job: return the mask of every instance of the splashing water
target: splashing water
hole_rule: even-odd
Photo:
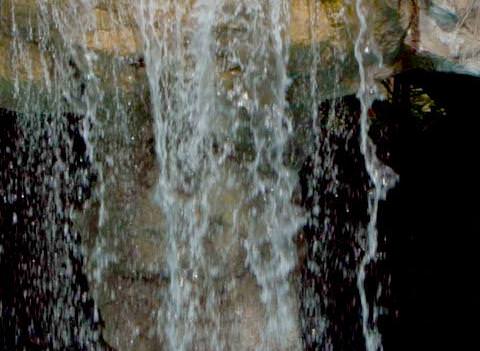
[[[259,350],[285,347],[285,338],[296,326],[288,323],[293,308],[288,300],[289,288],[288,276],[295,263],[293,236],[301,222],[290,200],[296,178],[283,164],[283,150],[291,130],[285,111],[286,72],[287,48],[284,43],[285,29],[288,24],[288,3],[280,1],[259,3],[255,1],[212,1],[204,0],[191,5],[176,1],[169,2],[141,1],[137,18],[142,34],[155,126],[159,174],[155,196],[166,217],[165,231],[168,236],[169,296],[166,308],[169,320],[167,334],[169,348],[173,350],[188,350],[195,344],[205,349],[225,349],[222,343],[215,280],[226,262],[218,262],[216,268],[208,259],[211,254],[203,245],[206,240],[217,240],[211,221],[213,209],[212,196],[228,177],[228,187],[241,188],[245,198],[234,209],[233,228],[228,229],[234,237],[246,236],[243,241],[246,252],[246,263],[262,289],[261,296],[266,309],[267,322]],[[242,114],[252,140],[240,140],[239,143],[253,143],[248,162],[232,169],[231,158],[241,157],[232,141],[241,138],[238,116]],[[221,90],[221,68],[234,70],[237,76],[230,91]],[[216,32],[221,25],[227,32],[231,28],[241,35],[244,41]],[[243,217],[242,208],[247,208],[251,219],[247,225]],[[202,336],[201,325],[214,323]],[[247,57],[241,57],[241,49],[250,52]],[[170,19],[159,24],[158,17]],[[217,56],[222,48],[222,58]]]
[[[41,180],[24,190],[40,198],[32,207],[43,219],[32,227],[29,241],[45,238],[36,249],[43,255],[40,275],[33,288],[52,296],[43,318],[51,349],[99,349],[101,314],[124,305],[144,303],[141,289],[131,288],[135,279],[155,286],[146,292],[149,312],[145,328],[132,321],[126,336],[121,335],[124,326],[115,323],[110,341],[125,350],[139,349],[138,338],[154,339],[167,350],[301,350],[296,281],[291,277],[297,262],[297,248],[293,240],[306,220],[292,200],[299,176],[286,160],[294,129],[287,99],[291,0],[148,0],[126,1],[104,0],[31,1],[28,12],[23,1],[6,0],[2,3],[7,10],[8,43],[0,42],[0,49],[8,48],[14,78],[11,108],[22,115],[18,122],[25,142],[20,148],[25,158],[18,163]],[[377,237],[376,227],[378,204],[398,177],[378,160],[369,132],[368,110],[378,96],[373,78],[374,67],[365,59],[372,47],[362,1],[356,0],[360,29],[355,48],[361,79],[358,97],[361,103],[361,148],[373,187],[369,207],[370,218],[364,256],[359,266],[357,283],[361,301],[363,329],[368,351],[381,350],[381,340],[365,292],[366,269],[376,259]],[[309,112],[312,129],[308,153],[314,153],[314,178],[332,176],[332,188],[337,168],[330,153],[317,154],[323,144],[319,113],[323,85],[318,80],[323,57],[316,36],[320,6],[317,1],[309,1],[310,24]],[[322,299],[313,286],[307,293],[313,313],[316,343],[326,344],[325,329],[328,324],[322,310]],[[86,271],[95,303],[91,312],[74,312],[86,303],[86,291],[75,288],[75,265]],[[79,164],[73,130],[79,130],[85,147]],[[156,164],[143,159],[150,138]],[[136,240],[147,231],[152,238],[148,245]],[[143,255],[148,264],[130,263]],[[75,228],[82,228],[82,248]],[[96,184],[91,198],[85,189]],[[317,239],[313,246],[326,250]],[[329,168],[330,174],[322,174],[321,168]],[[74,324],[72,317],[84,313]],[[323,194],[316,192],[314,196],[316,202]],[[22,221],[15,212],[13,222]]]

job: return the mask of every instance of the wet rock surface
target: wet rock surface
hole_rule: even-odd
[[[368,3],[369,24],[373,30],[372,52],[377,49],[383,58],[384,70],[378,73],[380,79],[402,70],[401,57],[402,44],[415,50],[406,54],[408,63],[405,68],[425,68],[462,73],[479,74],[478,57],[480,51],[478,18],[480,9],[477,1],[429,0],[407,1],[377,0]],[[306,0],[291,0],[291,21],[289,33],[292,47],[291,61],[291,75],[295,76],[305,68],[305,56],[309,56],[311,49],[320,50],[322,59],[321,66],[322,90],[325,97],[335,94],[346,95],[355,91],[357,78],[355,64],[350,57],[353,53],[353,45],[358,27],[354,1],[325,0],[312,3]],[[0,9],[0,46],[1,50],[0,87],[2,91],[1,106],[12,108],[17,107],[11,92],[14,86],[31,85],[44,94],[42,86],[46,74],[51,75],[54,63],[48,46],[61,45],[62,34],[55,31],[47,17],[41,20],[39,13],[56,15],[54,9],[62,16],[62,6],[66,8],[68,4],[58,5],[54,3],[42,5],[34,0],[10,1],[2,1]],[[139,81],[145,79],[141,65],[134,65],[142,57],[142,46],[139,30],[135,19],[136,11],[128,1],[97,1],[90,6],[79,6],[75,11],[86,18],[91,25],[82,33],[71,37],[79,45],[86,44],[86,49],[100,55],[103,61],[118,61],[119,69],[115,83],[109,78],[111,74],[100,61],[95,69],[106,92],[113,90],[121,81],[121,89],[128,92],[134,92]],[[17,50],[22,50],[26,64],[16,63],[13,56]],[[40,44],[47,27],[50,38],[47,47]],[[338,74],[346,76],[339,80],[345,87],[333,89]],[[218,29],[219,33],[226,31],[226,27]]]
[[[40,95],[49,95],[45,82],[54,77],[57,58],[51,57],[55,47],[62,48],[62,41],[69,40],[73,50],[78,46],[86,54],[99,55],[91,63],[91,68],[106,96],[113,96],[118,88],[126,95],[146,94],[141,86],[146,79],[141,62],[143,49],[136,17],[136,9],[127,1],[100,1],[73,9],[68,3],[60,5],[54,3],[42,5],[34,0],[15,1],[5,0],[0,8],[0,46],[1,50],[0,87],[2,94],[1,107],[17,110],[21,108],[12,92],[25,89],[36,89]],[[306,0],[291,0],[291,21],[289,31],[291,46],[291,76],[297,76],[306,69],[305,60],[309,60],[312,50],[321,50],[322,62],[314,63],[320,66],[319,73],[323,85],[322,90],[325,96],[350,94],[356,90],[357,72],[353,59],[353,47],[358,25],[353,1],[343,2],[326,0],[313,3]],[[384,57],[386,66],[391,66],[396,60],[408,23],[407,12],[400,12],[392,0],[380,0],[368,4],[379,50]],[[60,33],[53,25],[55,16],[67,24],[72,21],[72,29],[81,18],[89,25],[80,32]],[[216,29],[219,37],[229,30],[229,23]],[[63,14],[74,11],[79,14],[79,18],[71,18]],[[227,85],[232,77],[227,70],[223,76]],[[340,88],[335,87],[337,75],[342,75]],[[392,72],[387,69],[379,74],[379,79]],[[14,57],[22,52],[21,63]],[[80,70],[85,63],[75,62]],[[116,65],[115,73],[111,69],[112,63]],[[186,18],[185,26],[191,25]],[[47,42],[42,35],[48,35]]]

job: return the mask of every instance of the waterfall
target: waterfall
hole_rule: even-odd
[[[22,178],[23,186],[10,179],[6,192],[36,199],[22,214],[12,213],[12,224],[25,223],[25,237],[36,257],[25,266],[32,283],[24,298],[30,302],[45,296],[40,325],[27,326],[38,337],[35,342],[53,350],[105,350],[108,344],[118,350],[222,350],[295,351],[305,348],[305,333],[321,348],[332,349],[327,330],[334,330],[324,311],[330,303],[316,284],[316,278],[328,281],[329,244],[332,214],[319,205],[324,194],[316,183],[325,179],[328,194],[336,194],[338,183],[333,136],[351,141],[349,128],[333,126],[342,113],[338,107],[342,91],[341,65],[348,61],[348,49],[334,48],[331,54],[317,38],[325,14],[319,1],[306,1],[308,39],[294,48],[308,52],[302,88],[295,88],[290,68],[292,8],[301,1],[285,0],[68,0],[59,2],[3,0],[0,7],[7,24],[0,26],[0,49],[7,48],[13,76],[9,94],[0,95],[18,115],[18,157],[14,175]],[[362,242],[364,254],[358,263],[357,286],[360,298],[363,333],[368,351],[382,349],[375,304],[370,303],[364,286],[368,267],[376,261],[378,205],[398,179],[392,170],[380,161],[369,133],[368,113],[379,94],[374,76],[383,59],[371,35],[363,0],[355,0],[360,27],[354,50],[359,72],[361,150],[372,186],[369,196],[369,224]],[[306,261],[314,282],[300,281],[297,239],[303,227],[323,225],[325,233],[311,241],[311,254]],[[313,160],[308,196],[314,201],[309,213],[298,205],[300,165],[309,157]],[[302,130],[290,94],[299,91],[307,121]],[[333,101],[326,121],[321,118],[322,102]],[[335,61],[331,81],[322,82],[331,59]],[[313,322],[306,322],[298,316],[301,304]],[[0,89],[4,80],[0,66]]]
[[[287,48],[283,40],[288,22],[288,3],[280,1],[260,3],[253,1],[199,1],[192,5],[176,1],[155,2],[150,0],[139,2],[137,18],[142,34],[156,136],[156,151],[159,171],[155,199],[165,214],[165,232],[168,237],[169,295],[167,306],[167,336],[169,348],[173,350],[188,350],[195,344],[202,348],[223,350],[218,295],[215,282],[222,273],[223,258],[218,262],[208,260],[212,253],[204,246],[207,240],[221,240],[212,220],[215,215],[215,193],[225,186],[242,192],[244,198],[231,209],[234,217],[228,235],[242,238],[246,253],[245,264],[253,273],[262,290],[261,294],[268,320],[259,349],[264,350],[285,346],[285,337],[297,326],[288,324],[293,308],[288,300],[289,288],[288,276],[296,262],[292,237],[301,223],[297,211],[289,201],[296,181],[293,172],[284,166],[283,154],[291,129],[285,110]],[[230,92],[222,88],[222,70],[235,70],[236,75]],[[253,143],[248,155],[241,155],[235,143]],[[218,31],[232,30],[240,39]],[[238,165],[231,164],[234,158],[247,160]],[[201,324],[212,324],[203,333]],[[245,223],[245,210],[250,217],[250,223]],[[158,17],[171,19],[158,24]],[[250,53],[247,57],[242,57],[241,49]],[[239,133],[248,133],[251,141]]]

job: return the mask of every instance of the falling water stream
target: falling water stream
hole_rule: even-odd
[[[374,101],[379,98],[378,88],[374,80],[375,68],[383,65],[383,58],[376,48],[376,44],[369,30],[363,0],[356,0],[356,11],[360,24],[360,30],[355,45],[355,56],[358,62],[360,78],[360,85],[357,96],[360,101],[361,107],[360,123],[361,127],[361,142],[360,149],[365,158],[366,169],[374,187],[369,194],[369,221],[366,234],[365,253],[360,263],[357,280],[362,310],[362,325],[367,351],[376,351],[382,349],[381,336],[377,327],[378,312],[376,306],[369,306],[365,286],[366,271],[369,265],[376,261],[378,244],[377,221],[379,202],[385,199],[388,191],[394,186],[398,179],[394,171],[379,160],[376,154],[376,147],[369,135],[369,122],[368,113]],[[374,55],[374,64],[367,65],[366,56]]]
[[[142,229],[129,229],[143,210],[136,209],[140,199],[155,208],[155,239],[162,243],[153,252],[148,273],[167,283],[149,297],[157,301],[150,311],[148,337],[159,339],[165,350],[302,350],[296,291],[298,282],[291,277],[297,263],[296,235],[307,220],[303,211],[292,201],[299,180],[297,170],[286,160],[295,130],[286,94],[291,83],[288,73],[289,51],[290,0],[149,0],[125,1],[101,0],[34,1],[26,21],[22,16],[25,2],[7,1],[11,59],[15,75],[12,95],[25,137],[23,164],[33,173],[44,176],[40,183],[24,189],[46,199],[41,205],[45,214],[31,241],[42,232],[46,239],[45,275],[32,283],[37,290],[48,291],[56,297],[45,312],[44,321],[53,329],[48,341],[54,350],[68,349],[70,339],[77,339],[81,349],[93,349],[100,332],[90,332],[87,321],[76,329],[67,328],[76,301],[87,299],[67,283],[72,277],[72,257],[87,257],[85,264],[94,302],[106,295],[113,300],[122,289],[108,284],[108,271],[124,262],[117,249]],[[359,262],[357,284],[361,302],[363,330],[367,351],[381,350],[381,340],[376,324],[376,307],[369,304],[365,290],[366,269],[375,262],[377,251],[377,213],[379,204],[398,177],[376,157],[375,145],[369,137],[368,112],[378,94],[372,73],[382,62],[370,35],[362,0],[356,0],[356,11],[361,25],[354,49],[359,68],[360,84],[357,97],[361,103],[361,149],[373,187],[369,195],[369,221],[364,244],[364,255]],[[314,150],[322,144],[318,115],[322,94],[317,70],[322,64],[321,50],[313,38],[319,9],[314,1],[309,4],[312,53],[309,88]],[[152,135],[155,156],[154,179],[148,192],[136,193],[132,179],[147,179],[134,155],[120,151],[141,149],[147,142],[145,135]],[[78,248],[74,226],[80,216],[74,204],[64,197],[69,192],[98,212],[83,246]],[[76,156],[67,115],[81,116],[79,129],[86,147],[84,158],[88,169],[71,169]],[[261,303],[242,311],[242,303],[226,303],[248,281],[247,276],[254,280],[252,293]],[[326,322],[319,306],[322,296],[311,290],[309,304],[314,305],[318,342],[322,342]],[[314,173],[321,178],[320,165],[333,161],[326,156],[315,160]],[[90,185],[92,172],[96,189],[91,200],[82,190]],[[142,332],[137,326],[128,338],[133,344]],[[94,305],[93,321],[99,324],[102,311]],[[139,114],[154,127],[140,127]],[[125,31],[125,27],[137,28],[138,36]],[[109,43],[123,43],[125,47],[109,47]],[[41,158],[39,169],[30,159]],[[240,261],[240,268],[230,268],[235,260]],[[102,45],[112,52],[108,53],[97,50]]]
[[[176,1],[139,1],[137,20],[142,34],[155,128],[156,150],[159,172],[154,198],[165,214],[165,230],[168,242],[169,296],[166,308],[168,318],[167,335],[169,348],[173,350],[190,350],[195,344],[203,349],[224,349],[220,337],[221,328],[214,284],[226,262],[211,263],[207,260],[211,254],[204,248],[204,241],[212,237],[212,193],[224,184],[226,176],[228,186],[237,189],[241,186],[244,197],[234,210],[234,216],[244,206],[249,206],[251,221],[244,230],[234,217],[230,235],[239,236],[245,234],[246,265],[251,269],[262,289],[261,297],[267,312],[268,320],[261,342],[261,349],[283,348],[284,338],[294,328],[288,323],[291,310],[286,299],[289,293],[288,275],[296,262],[292,237],[302,222],[290,200],[296,177],[283,164],[283,151],[291,128],[285,114],[286,68],[286,48],[282,38],[288,23],[286,2],[278,1],[265,2],[247,1],[234,2],[205,0],[196,2],[192,5]],[[243,112],[253,144],[251,159],[235,169],[231,168],[231,158],[235,156],[235,145],[231,142],[238,138],[238,117]],[[221,88],[218,66],[224,69],[234,68],[239,71],[232,90],[227,93]],[[221,25],[235,28],[243,38],[226,38],[222,48],[214,30]],[[196,326],[203,323],[213,323],[205,334]],[[223,57],[219,63],[216,54],[221,48]],[[158,23],[158,17],[171,19],[163,23]],[[241,50],[250,54],[242,58]]]

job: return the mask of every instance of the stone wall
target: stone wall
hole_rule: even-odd
[[[370,20],[383,55],[387,60],[385,69],[379,73],[379,79],[407,68],[417,67],[478,75],[480,71],[479,3],[468,0],[413,0],[409,1],[377,0],[369,3],[368,13],[372,15]],[[335,89],[337,94],[350,94],[356,90],[356,73],[355,62],[348,58],[352,55],[357,23],[353,1],[324,0],[313,3],[306,0],[292,0],[290,34],[292,52],[291,75],[305,69],[302,59],[313,44],[322,50],[322,68],[321,72],[323,95],[329,97]],[[67,2],[53,2],[40,6],[41,2],[30,0],[13,1],[5,0],[0,5],[0,106],[11,109],[19,109],[13,93],[18,86],[32,86],[44,95],[43,82],[46,72],[54,70],[56,58],[51,58],[52,46],[61,45],[62,36],[54,30],[49,31],[48,41],[41,37],[44,23],[38,23],[42,6],[66,7]],[[130,1],[103,0],[95,2],[95,6],[88,9],[93,25],[81,35],[72,38],[78,42],[73,43],[99,55],[107,62],[118,61],[120,74],[114,84],[109,71],[100,65],[94,69],[105,92],[111,91],[120,86],[123,91],[145,94],[138,86],[145,78],[143,67],[138,63],[142,58],[142,45]],[[15,58],[19,46],[28,64],[16,62]],[[341,79],[332,79],[335,70],[340,71]],[[332,86],[342,82],[340,91]],[[223,79],[232,79],[227,71]]]

